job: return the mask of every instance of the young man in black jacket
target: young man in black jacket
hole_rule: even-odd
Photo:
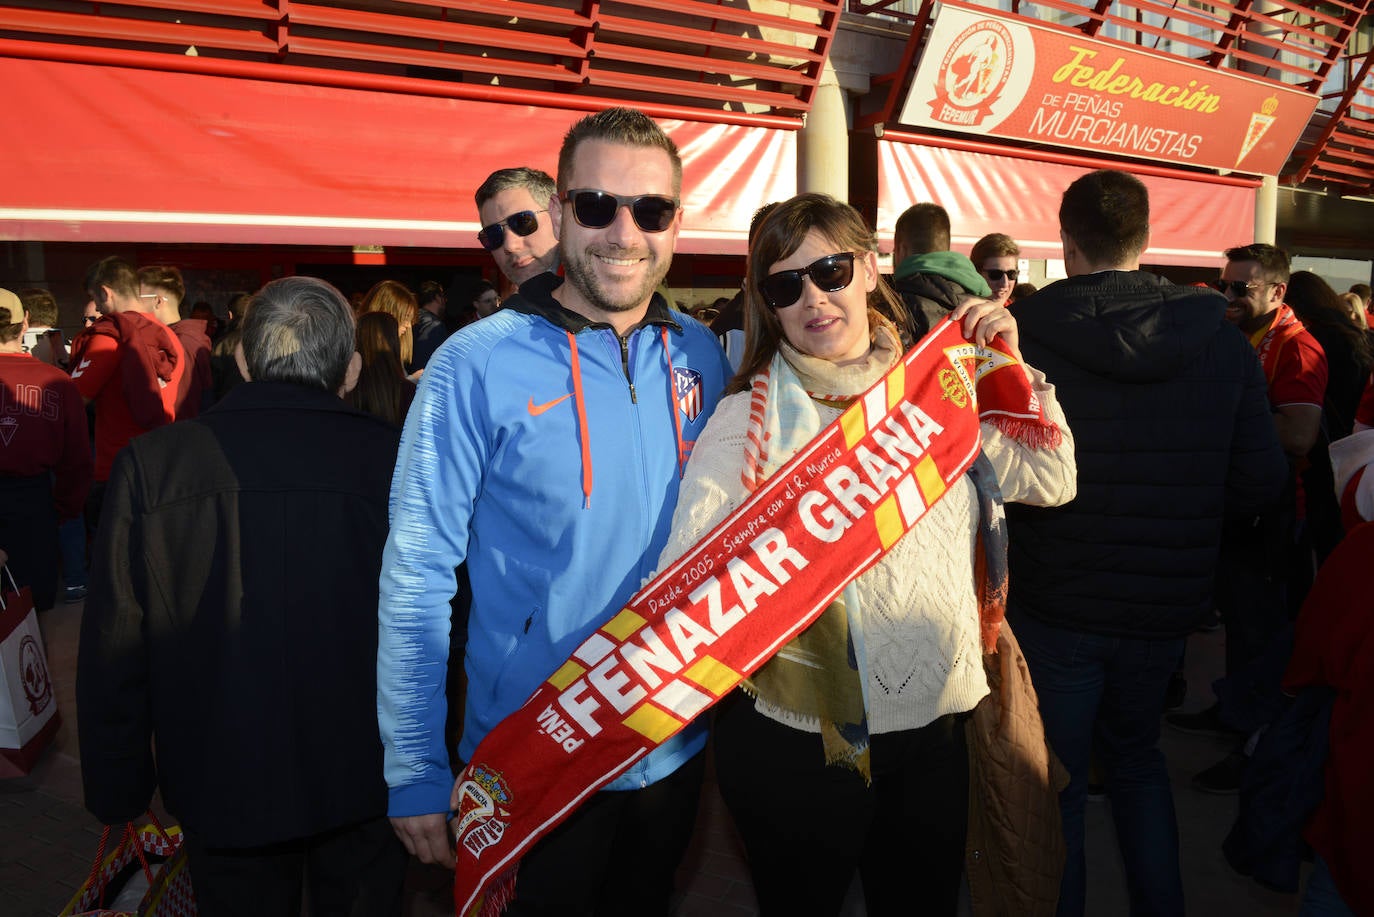
[[[1177,824],[1163,756],[1157,746],[1167,684],[1182,655],[1186,638],[1209,609],[1224,517],[1254,513],[1277,497],[1288,468],[1269,413],[1264,376],[1247,340],[1224,317],[1225,299],[1210,290],[1175,285],[1137,268],[1149,241],[1149,202],[1145,185],[1125,172],[1102,170],[1079,177],[1064,193],[1059,212],[1067,278],[1014,305],[1023,356],[1053,381],[1076,440],[1079,496],[1064,506],[1046,509],[1008,504],[1010,589],[1008,617],[1019,639],[1039,696],[1047,739],[1072,776],[1061,798],[1067,854],[1058,914],[1082,915],[1085,894],[1084,809],[1090,751],[1095,749],[1104,768],[1134,913],[1182,914],[1184,910],[1178,856]]]

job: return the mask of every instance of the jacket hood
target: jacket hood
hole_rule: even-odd
[[[972,294],[986,298],[991,295],[991,290],[985,279],[977,271],[970,259],[962,254],[950,251],[913,255],[903,259],[894,272],[894,280],[901,280],[917,273],[935,274],[946,278],[959,284]]]
[[[1130,382],[1154,382],[1172,378],[1215,338],[1218,328],[1224,324],[1225,298],[1211,289],[1176,285],[1163,278],[1142,271],[1108,271],[1060,280],[1010,307],[1017,320],[1022,341],[1046,349],[1093,374],[1108,379]]]
[[[547,271],[528,280],[520,286],[518,294],[510,297],[501,308],[544,318],[556,327],[574,334],[588,328],[611,328],[608,323],[591,321],[585,317],[562,306],[551,294],[564,282],[565,277]],[[631,331],[650,325],[663,325],[681,334],[682,328],[669,309],[663,296],[656,291],[652,296],[645,318]]]

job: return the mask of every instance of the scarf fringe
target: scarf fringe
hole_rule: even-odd
[[[492,881],[482,899],[474,904],[467,914],[459,917],[499,917],[515,898],[515,882],[518,864]]]
[[[1062,432],[1057,424],[1036,420],[1021,419],[1004,416],[981,417],[983,421],[991,424],[1005,435],[1018,442],[1036,449],[1058,449],[1062,444]]]

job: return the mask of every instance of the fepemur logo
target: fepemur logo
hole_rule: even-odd
[[[1012,37],[1005,24],[985,18],[974,23],[962,31],[947,49],[937,75],[934,98],[928,102],[933,120],[961,127],[977,126],[991,114],[992,105],[997,101],[1010,76],[1015,57]]]
[[[33,636],[25,635],[20,644],[20,670],[23,689],[32,715],[36,716],[42,712],[53,699],[53,688],[42,650]]]

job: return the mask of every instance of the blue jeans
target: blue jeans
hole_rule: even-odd
[[[1070,783],[1060,796],[1066,852],[1058,912],[1061,917],[1079,917],[1084,913],[1086,880],[1084,820],[1090,755],[1095,751],[1104,770],[1134,915],[1183,915],[1184,907],[1178,852],[1178,828],[1168,775],[1158,741],[1167,685],[1182,659],[1186,638],[1152,640],[1101,636],[1049,626],[1023,613],[1007,616],[1024,653],[1037,692],[1047,740],[1070,773]]]
[[[63,582],[64,587],[79,587],[87,585],[86,557],[86,529],[83,514],[59,525],[59,541],[61,553]]]
[[[1314,855],[1314,868],[1304,891],[1299,917],[1355,917],[1353,910],[1345,903],[1334,883],[1325,860],[1319,855]]]

